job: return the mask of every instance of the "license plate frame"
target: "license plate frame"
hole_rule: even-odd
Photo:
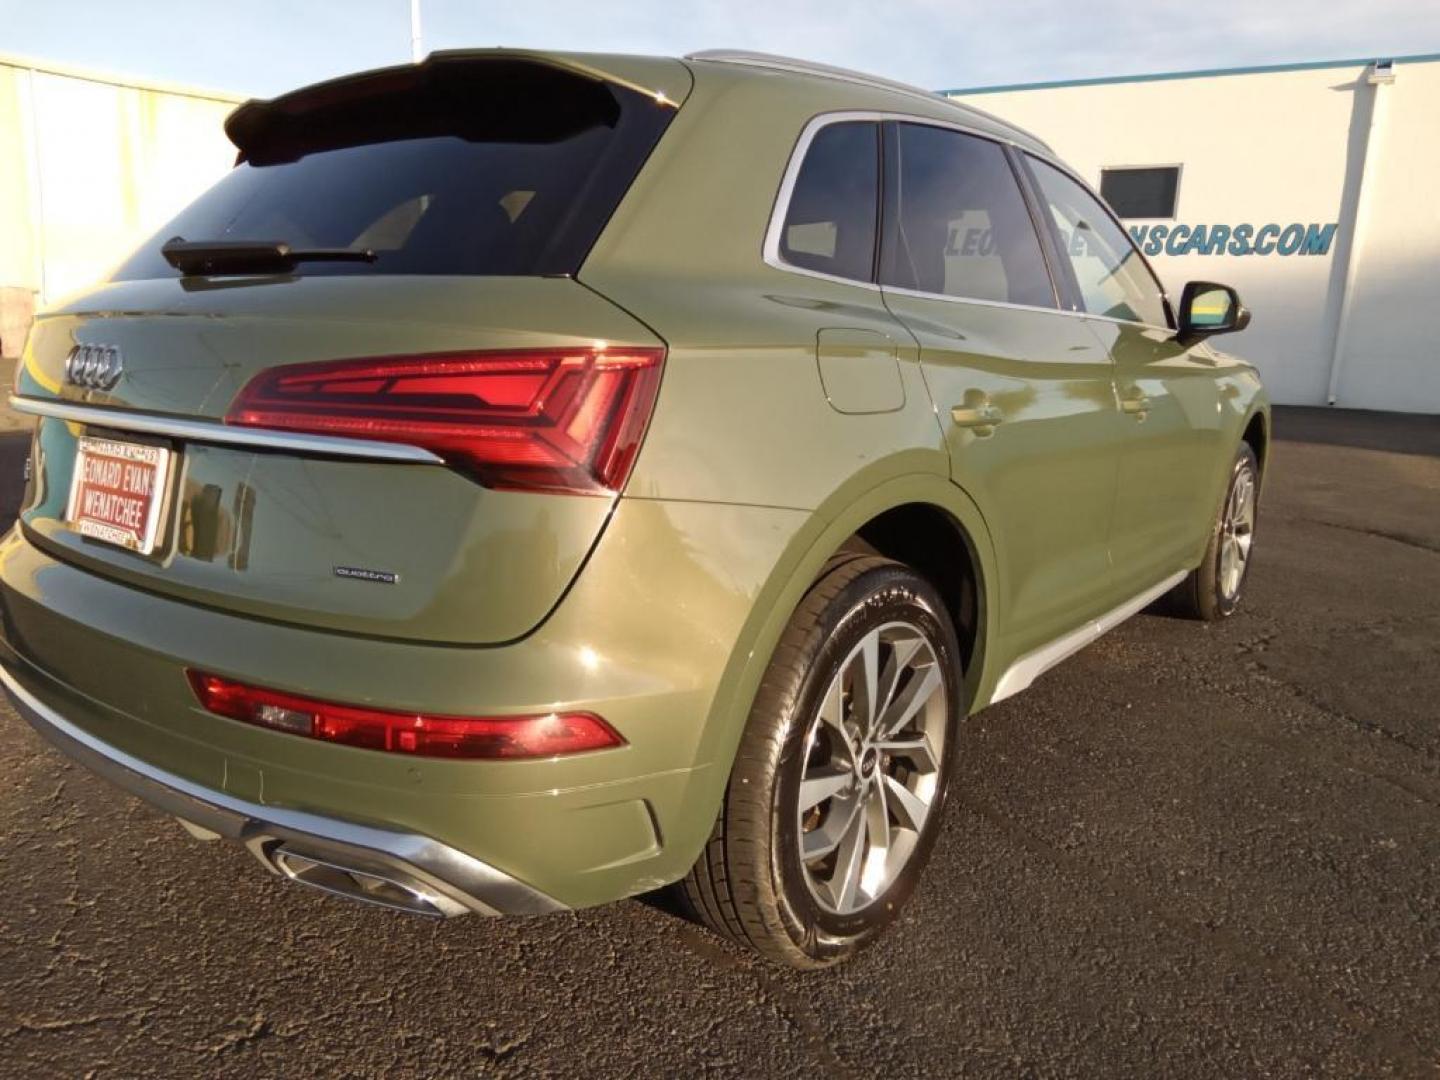
[[[152,555],[160,538],[176,453],[169,447],[112,437],[87,435],[77,438],[75,460],[65,518],[66,526],[82,536],[144,556]]]

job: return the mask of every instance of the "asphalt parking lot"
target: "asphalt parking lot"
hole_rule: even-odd
[[[803,976],[770,968],[648,901],[541,919],[432,924],[319,897],[269,879],[242,850],[188,840],[179,827],[64,761],[6,707],[0,716],[0,1074],[31,1075],[877,1075],[1435,1075],[1440,1068],[1440,419],[1280,409],[1247,605],[1220,627],[1144,614],[970,725],[957,792],[924,884],[890,937],[842,971]],[[0,443],[3,507],[13,508],[23,442]]]

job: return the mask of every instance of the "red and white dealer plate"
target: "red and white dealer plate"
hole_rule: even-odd
[[[77,453],[66,517],[70,527],[80,534],[143,554],[150,554],[155,548],[172,456],[168,448],[103,438],[80,437],[77,444]]]

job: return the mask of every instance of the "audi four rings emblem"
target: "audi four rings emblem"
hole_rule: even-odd
[[[65,379],[68,383],[93,389],[109,390],[117,384],[123,371],[123,361],[119,350],[112,346],[88,345],[76,345],[69,353],[65,362]]]

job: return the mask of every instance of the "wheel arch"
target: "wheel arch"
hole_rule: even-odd
[[[983,668],[987,603],[986,584],[974,538],[951,512],[932,502],[908,502],[888,508],[863,523],[842,542],[838,552],[852,551],[883,556],[911,567],[932,583],[940,593],[960,642],[963,670],[967,677]],[[973,698],[974,686],[967,688]]]
[[[970,712],[988,702],[1005,661],[993,644],[998,640],[996,604],[986,599],[997,595],[1000,576],[997,551],[984,517],[975,502],[944,474],[926,471],[895,473],[861,487],[853,481],[835,492],[811,513],[806,524],[793,536],[755,596],[751,612],[735,642],[708,709],[695,760],[704,766],[695,772],[687,801],[694,809],[665,842],[674,849],[673,881],[687,871],[702,851],[715,820],[750,711],[780,639],[796,608],[834,556],[878,539],[893,552],[898,550],[874,524],[879,521],[894,525],[917,513],[932,515],[931,521],[943,521],[965,542],[977,584],[977,626],[963,685]]]
[[[830,560],[848,550],[871,550],[908,563],[919,556],[927,564],[916,569],[934,571],[944,544],[938,539],[924,546],[904,536],[904,525],[925,521],[951,530],[948,535],[960,540],[973,580],[975,613],[964,683],[969,706],[987,701],[997,675],[995,649],[986,647],[996,640],[996,607],[992,601],[999,578],[998,557],[983,515],[966,493],[943,476],[930,473],[912,473],[893,476],[857,494],[843,489],[813,513],[807,526],[798,532],[758,593],[751,615],[735,644],[707,718],[700,760],[716,763],[715,773],[723,774],[736,749],[753,700],[776,645],[793,612]],[[955,590],[946,600],[964,607],[964,576],[948,583]],[[943,595],[947,584],[936,582]]]
[[[1250,446],[1256,457],[1262,482],[1266,473],[1271,436],[1270,431],[1270,417],[1265,409],[1257,409],[1247,420],[1241,436],[1242,441]]]

